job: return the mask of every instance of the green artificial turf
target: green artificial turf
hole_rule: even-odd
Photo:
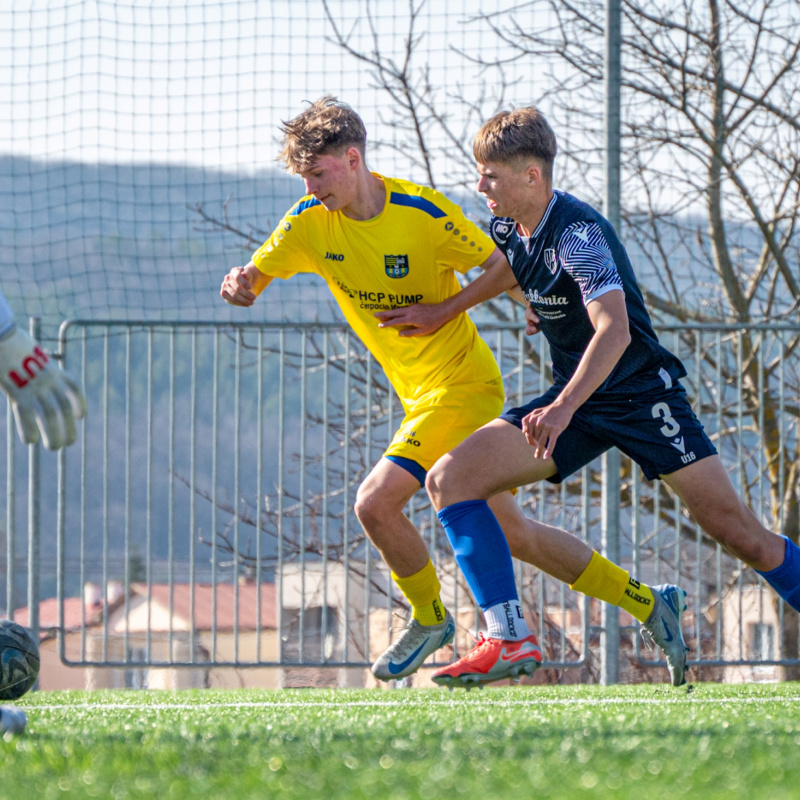
[[[467,693],[438,690],[355,691],[335,690],[34,693],[19,701],[30,719],[25,734],[0,740],[0,795],[4,798],[240,798],[466,798],[482,800],[493,798],[637,798],[792,798],[800,797],[800,683],[742,686],[702,684],[678,689],[664,686],[495,688]]]

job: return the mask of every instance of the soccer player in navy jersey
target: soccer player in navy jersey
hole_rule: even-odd
[[[461,567],[482,609],[491,609],[518,602],[509,548],[487,501],[500,491],[544,480],[558,483],[614,445],[640,465],[647,479],[661,479],[677,493],[703,530],[730,552],[758,571],[793,608],[800,609],[800,550],[793,542],[766,529],[735,492],[724,466],[690,406],[679,380],[686,374],[680,360],[658,343],[626,252],[609,222],[590,206],[567,193],[552,189],[552,168],[557,149],[555,136],[543,115],[534,107],[500,113],[485,123],[474,140],[474,151],[480,176],[477,186],[493,215],[490,231],[530,304],[527,333],[543,332],[551,347],[554,384],[544,395],[508,411],[476,432],[430,468],[426,485]],[[572,537],[560,557],[559,568],[548,570],[577,590],[624,607],[627,598],[640,600],[649,613],[637,617],[665,652],[674,686],[684,682],[686,649],[679,625],[686,592],[674,585],[647,587]],[[466,656],[431,676],[443,686],[483,683],[508,674],[503,665],[517,636],[494,636],[490,630]],[[428,310],[418,307],[398,312],[393,324],[421,326]],[[508,538],[513,555],[535,563],[525,544]]]
[[[288,279],[298,272],[314,272],[325,279],[350,325],[379,362],[402,402],[406,415],[389,447],[359,488],[355,505],[356,515],[384,559],[412,609],[412,618],[373,666],[373,674],[380,680],[393,680],[413,674],[431,653],[453,640],[454,620],[441,601],[439,580],[422,538],[403,512],[404,505],[425,482],[427,471],[438,459],[502,411],[504,398],[501,371],[465,312],[468,308],[505,290],[526,303],[504,254],[456,205],[432,189],[370,171],[365,160],[366,131],[360,117],[346,104],[326,95],[283,126],[284,148],[280,158],[305,181],[307,195],[292,207],[246,267],[233,267],[223,281],[220,294],[228,303],[249,309],[275,278]],[[562,580],[573,573],[561,565],[574,552],[587,561],[584,543],[554,528],[525,518],[509,491],[492,497],[492,507],[520,559],[533,558],[536,566]],[[543,658],[536,637],[527,630],[518,602],[483,608],[489,630],[506,641],[505,661],[492,672],[492,679],[533,673]],[[649,613],[651,601],[644,587],[618,597],[619,605],[639,618]],[[599,566],[594,572],[628,586],[628,573],[588,550]],[[461,291],[454,273],[481,264],[484,272]],[[396,331],[396,315],[424,313],[427,319]]]

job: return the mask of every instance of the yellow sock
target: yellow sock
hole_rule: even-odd
[[[629,580],[629,573],[604,557],[599,552],[594,551],[589,563],[571,588],[588,596],[597,598],[613,605],[619,604]]]
[[[644,623],[651,613],[654,601],[654,596],[649,586],[631,578],[619,603],[620,607],[629,613],[640,622]]]
[[[439,596],[441,586],[434,567],[429,558],[425,567],[417,573],[408,577],[400,578],[392,571],[392,577],[404,595],[411,605],[413,618],[423,625],[430,626],[442,623],[445,617],[445,608]]]
[[[654,598],[651,590],[646,584],[642,584],[630,577],[627,571],[602,556],[599,552],[595,551],[584,571],[570,588],[622,608],[641,622],[645,622],[652,609]]]

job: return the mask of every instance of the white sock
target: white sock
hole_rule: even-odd
[[[508,640],[522,640],[531,634],[523,616],[520,604],[517,599],[512,599],[491,606],[483,611],[487,627],[487,637]]]

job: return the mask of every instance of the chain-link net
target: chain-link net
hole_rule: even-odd
[[[434,185],[460,198],[470,213],[479,213],[469,186],[474,177],[469,144],[482,119],[502,104],[532,102],[546,82],[546,69],[532,70],[531,58],[488,69],[481,62],[502,59],[505,43],[488,31],[485,21],[508,5],[500,0],[468,0],[455,6],[439,1],[299,0],[293,4],[239,0],[112,0],[48,2],[12,0],[0,10],[0,22],[7,44],[0,55],[0,268],[3,291],[17,314],[41,316],[48,340],[62,318],[241,320],[242,311],[228,308],[219,297],[220,280],[230,267],[244,262],[302,191],[302,183],[276,165],[278,125],[303,109],[303,102],[331,92],[355,107],[368,125],[369,165],[380,172]],[[327,291],[319,279],[300,276],[270,289],[269,300],[252,313],[269,321],[337,318]],[[523,10],[514,18],[521,22],[531,15]]]

